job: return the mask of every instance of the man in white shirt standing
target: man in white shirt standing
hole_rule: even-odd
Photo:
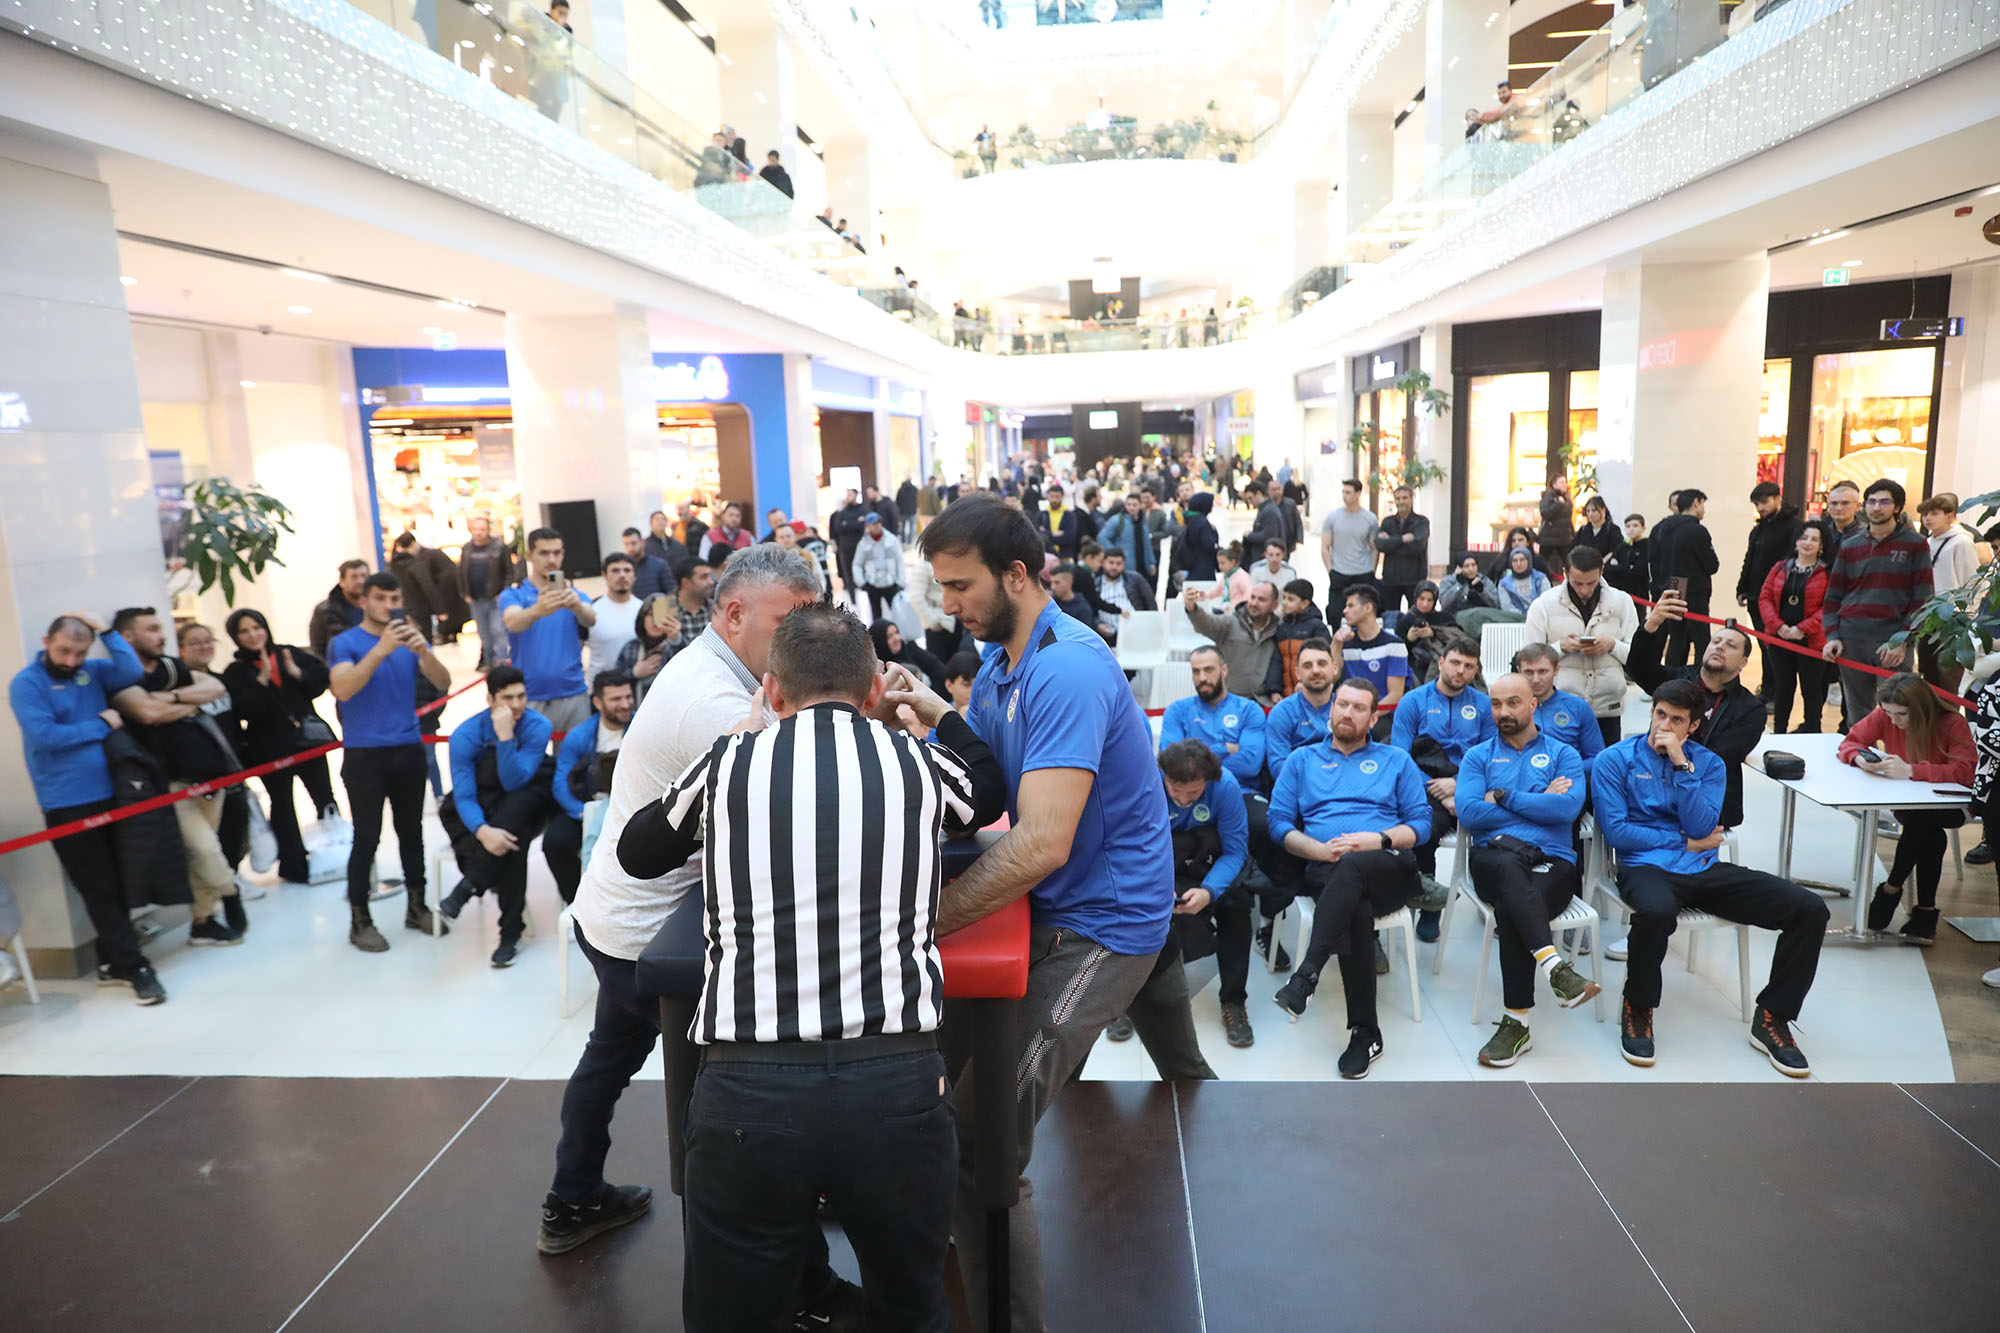
[[[607,593],[592,604],[597,618],[588,632],[589,670],[592,675],[614,668],[622,648],[636,637],[636,619],[644,601],[633,594],[636,572],[634,561],[622,551],[607,556],[602,564]]]

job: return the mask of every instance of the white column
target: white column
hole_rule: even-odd
[[[1394,176],[1394,116],[1387,112],[1347,115],[1341,150],[1340,190],[1328,201],[1328,225],[1337,250],[1345,247],[1347,238],[1392,200]]]
[[[592,557],[617,548],[620,533],[658,505],[658,492],[644,493],[647,458],[657,452],[658,424],[645,311],[629,305],[603,315],[552,317],[508,316],[506,334],[507,365],[513,405],[516,467],[521,483],[524,520],[531,529],[542,524],[544,504],[589,499],[596,503],[598,546]]]
[[[1307,455],[1304,408],[1298,399],[1292,371],[1276,358],[1252,382],[1253,440],[1252,463],[1268,466],[1274,474],[1288,457],[1295,468],[1309,468],[1314,460]]]
[[[883,230],[874,187],[872,151],[866,139],[840,139],[823,145],[827,199],[836,219],[846,218],[866,251],[872,255],[880,249],[879,238]],[[907,250],[911,238],[903,236],[894,238],[900,250]]]
[[[732,62],[720,70],[720,86],[726,121],[744,138],[752,169],[761,170],[768,151],[776,149],[789,173],[803,147],[797,136],[798,117],[791,45],[784,35],[772,26],[756,32],[729,32],[726,47]]]
[[[1962,498],[2000,488],[2000,268],[1987,265],[1953,273],[1949,311],[1966,319],[1964,335],[1945,341],[1945,360],[1932,491],[1949,490]]]
[[[622,74],[630,74],[628,24],[626,14],[626,0],[589,0],[583,4],[572,8],[571,24],[578,39],[603,61]],[[647,4],[651,0],[638,0]]]
[[[163,552],[145,442],[130,322],[124,299],[111,200],[92,156],[0,134],[0,230],[37,241],[0,259],[0,619],[0,678],[10,679],[39,653],[41,636],[55,615],[80,608],[105,618],[122,605],[166,605]],[[91,930],[79,900],[69,893],[53,852],[46,844],[8,856],[1,870],[20,904],[34,968],[50,976],[83,976],[95,962]],[[0,710],[0,841],[44,826],[26,769],[12,708]]]
[[[791,483],[791,517],[823,528],[823,520],[831,516],[819,514],[819,487],[820,456],[812,441],[812,357],[801,353],[786,353],[784,358],[785,408],[789,439],[788,451]]]
[[[1641,512],[1653,523],[1665,515],[1669,492],[1695,486],[1711,496],[1706,521],[1720,559],[1718,608],[1727,608],[1730,588],[1755,515],[1747,497],[1756,480],[1756,446],[1768,297],[1769,261],[1763,255],[1711,263],[1634,262],[1608,270],[1605,278],[1599,374],[1598,476],[1611,513]]]
[[[1449,567],[1451,556],[1451,506],[1456,487],[1463,485],[1462,479],[1453,476],[1453,420],[1451,409],[1435,417],[1424,411],[1420,403],[1417,413],[1416,456],[1444,468],[1447,474],[1443,483],[1421,487],[1415,497],[1415,508],[1431,519],[1430,563]],[[1419,368],[1431,377],[1432,387],[1450,396],[1455,391],[1451,366],[1453,328],[1450,324],[1439,323],[1426,326],[1419,337]]]
[[[1425,54],[1425,165],[1427,170],[1463,145],[1466,109],[1487,109],[1496,104],[1496,84],[1508,75],[1508,0],[1429,0],[1426,13]]]

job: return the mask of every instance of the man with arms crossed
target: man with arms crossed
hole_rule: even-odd
[[[1149,976],[1165,939],[1176,899],[1165,793],[1155,778],[1151,731],[1110,651],[1096,633],[1053,606],[1039,581],[1045,548],[1028,518],[989,496],[971,496],[951,504],[919,537],[943,594],[944,610],[989,648],[974,684],[968,722],[999,760],[1007,781],[1011,830],[945,890],[938,931],[948,934],[1027,894],[1034,922],[1026,997],[1016,1006],[1015,1059],[998,1071],[965,1064],[954,1087],[963,1167],[953,1233],[975,1326],[983,1329],[988,1304],[986,1214],[976,1199],[972,1092],[976,1078],[1011,1078],[1017,1087],[1019,1202],[1011,1211],[1011,1298],[1015,1330],[1037,1333],[1044,1327],[1040,1251],[1027,1169],[1037,1122],[1108,1023],[1126,1010]],[[934,727],[950,703],[914,683],[887,696]]]

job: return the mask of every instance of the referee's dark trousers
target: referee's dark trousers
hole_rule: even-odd
[[[688,1261],[683,1278],[683,1313],[688,1333],[760,1333],[791,1326],[806,1260],[823,1245],[814,1205],[823,1193],[834,1210],[860,1264],[871,1329],[889,1333],[947,1333],[952,1323],[942,1284],[956,1186],[957,1138],[935,1034],[913,1033],[817,1042],[710,1044],[686,1114],[685,1219]]]

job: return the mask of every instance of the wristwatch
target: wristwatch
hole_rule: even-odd
[[[1379,834],[1381,842],[1381,850],[1388,851],[1394,850],[1393,842],[1390,832],[1384,831]]]
[[[1690,759],[1674,765],[1677,771],[1684,773],[1693,774],[1696,770],[1696,764]]]

